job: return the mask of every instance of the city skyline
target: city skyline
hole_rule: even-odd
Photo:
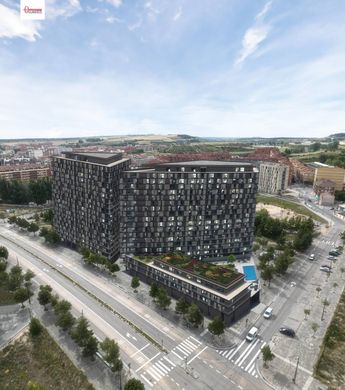
[[[159,133],[163,134],[182,133],[203,137],[212,136],[224,137],[323,136],[342,131],[345,115],[342,109],[345,79],[342,67],[344,52],[342,15],[345,7],[339,0],[326,2],[304,1],[292,5],[279,0],[267,1],[201,1],[197,2],[175,1],[135,1],[107,0],[101,1],[47,0],[46,20],[21,22],[19,18],[19,1],[0,0],[0,82],[2,87],[0,97],[0,138],[68,137],[129,134]]]

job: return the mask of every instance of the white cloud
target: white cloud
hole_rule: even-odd
[[[118,18],[113,16],[108,16],[110,17],[106,17],[106,19],[105,19],[107,23],[113,24],[115,22],[121,23],[122,21],[122,20]]]
[[[128,29],[129,31],[133,31],[141,27],[142,25],[142,20],[140,20],[136,23],[128,25]]]
[[[122,0],[98,0],[99,2],[103,2],[103,1],[117,8],[121,6],[122,4]]]
[[[22,38],[33,43],[37,37],[40,37],[39,31],[41,27],[40,23],[36,21],[22,21],[20,18],[19,10],[14,10],[5,6],[0,3],[0,38]]]
[[[182,7],[181,5],[178,9],[176,14],[174,15],[173,20],[173,21],[177,21],[182,15]]]
[[[244,36],[242,40],[242,47],[240,53],[235,62],[235,66],[239,66],[251,55],[256,51],[259,46],[266,38],[271,27],[267,24],[263,23],[263,20],[265,16],[271,8],[273,1],[268,1],[264,6],[262,10],[256,15],[254,25],[247,29]]]
[[[55,19],[59,17],[68,18],[73,16],[82,10],[79,0],[46,0],[46,19]]]

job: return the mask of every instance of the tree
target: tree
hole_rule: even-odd
[[[82,354],[85,357],[90,357],[93,361],[95,355],[98,350],[98,341],[94,336],[90,336],[83,345]]]
[[[196,304],[191,304],[191,305],[188,309],[187,318],[188,322],[192,324],[195,328],[203,322],[203,316],[199,308]]]
[[[71,303],[65,300],[60,300],[62,301],[58,301],[54,308],[54,311],[56,315],[61,314],[59,313],[64,313],[69,312],[72,306],[71,307]]]
[[[4,246],[0,246],[0,258],[3,258],[7,260],[8,258],[8,251],[6,247]]]
[[[70,311],[62,312],[64,311],[57,313],[56,325],[60,327],[65,331],[72,328],[75,322],[75,318],[71,313]]]
[[[181,297],[176,303],[175,309],[176,313],[181,314],[184,316],[188,311],[188,309],[190,305],[186,300],[184,297]]]
[[[41,285],[39,289],[38,296],[38,301],[40,304],[44,306],[44,310],[46,311],[47,310],[46,305],[50,303],[52,298],[52,290],[51,286],[47,285],[43,286]]]
[[[37,318],[33,317],[30,322],[29,329],[30,334],[32,337],[36,337],[42,333],[43,328],[40,322]]]
[[[120,271],[120,268],[118,264],[109,262],[107,265],[106,265],[109,272],[114,273]]]
[[[24,308],[24,303],[29,297],[29,295],[27,289],[21,287],[16,290],[15,290],[14,294],[14,298],[17,303],[21,303],[22,304],[22,308]]]
[[[137,276],[133,276],[131,283],[131,286],[134,290],[134,292],[137,292],[137,289],[140,285],[140,281],[138,277]]]
[[[71,333],[71,335],[73,339],[80,347],[84,347],[91,336],[93,336],[93,331],[88,328],[88,322],[85,318],[85,317],[82,316],[77,320],[76,324]]]
[[[139,380],[134,378],[131,378],[126,384],[124,388],[124,390],[145,390],[144,384]]]
[[[267,264],[265,264],[262,268],[261,272],[261,276],[262,278],[265,282],[268,281],[268,286],[270,286],[270,284],[273,278],[275,270],[275,267],[271,265]]]
[[[264,366],[267,367],[267,363],[270,361],[272,361],[274,357],[275,357],[270,348],[269,345],[265,345],[261,350],[264,363]]]
[[[157,302],[160,307],[165,310],[169,307],[171,303],[171,299],[168,295],[166,290],[163,288],[159,288],[157,298]]]
[[[120,352],[118,344],[113,340],[107,338],[102,342],[100,343],[100,347],[101,349],[104,353],[104,358],[106,362],[110,365],[112,371],[114,372],[121,371],[123,366],[122,362],[120,358]]]
[[[9,274],[8,285],[10,291],[13,291],[21,287],[23,280],[22,268],[19,266],[13,266],[11,269]]]
[[[216,336],[219,336],[224,333],[224,329],[225,327],[224,323],[221,319],[220,317],[216,317],[213,321],[209,323],[208,328],[209,332],[212,334]]]
[[[35,275],[31,270],[27,270],[27,271],[24,275],[24,285],[27,290],[28,295],[29,299],[29,303],[31,303],[30,298],[33,294],[33,293],[31,290],[32,284],[31,280]]]
[[[236,257],[233,255],[229,255],[227,261],[228,264],[232,264],[236,261]]]
[[[311,325],[311,327],[313,331],[313,337],[315,337],[315,334],[319,327],[320,326],[316,323],[314,321]]]
[[[310,316],[311,310],[310,309],[304,309],[305,319],[306,319],[309,314]]]
[[[158,295],[159,289],[158,285],[154,282],[151,285],[150,291],[149,295],[155,300],[156,299]]]

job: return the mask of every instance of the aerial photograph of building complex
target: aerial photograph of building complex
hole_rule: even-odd
[[[292,2],[275,0],[0,0],[0,390],[345,390],[345,88],[344,57],[345,49],[345,5],[342,0]]]

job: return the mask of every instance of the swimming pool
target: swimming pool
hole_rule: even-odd
[[[245,276],[245,280],[248,281],[258,280],[257,279],[255,267],[254,265],[245,265],[241,268],[243,268],[243,272]]]

